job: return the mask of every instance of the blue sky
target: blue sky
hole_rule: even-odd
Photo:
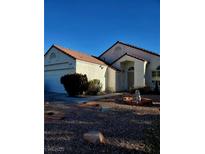
[[[112,45],[118,40],[127,43],[159,53],[160,51],[160,4],[159,0],[45,0],[44,7],[45,7],[44,26],[44,52],[46,52],[52,44],[57,44],[62,46],[68,48],[86,53],[92,55],[98,56]]]

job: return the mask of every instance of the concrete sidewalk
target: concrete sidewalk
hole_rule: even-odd
[[[54,103],[62,103],[77,104],[86,102],[91,101],[92,101],[104,98],[115,96],[122,95],[122,93],[114,93],[103,95],[94,96],[78,97],[70,97],[66,94],[60,93],[45,93],[45,94],[44,98],[45,102]]]

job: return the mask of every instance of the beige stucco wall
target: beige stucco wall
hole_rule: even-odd
[[[103,92],[105,89],[106,85],[105,81],[106,82],[105,78],[106,76],[106,72],[107,66],[105,65],[101,65],[93,63],[83,61],[79,60],[76,60],[76,73],[79,73],[86,74],[88,78],[88,80],[97,79],[99,79],[103,86],[102,89]]]
[[[110,67],[107,67],[106,76],[106,90],[109,91],[117,91],[117,84],[116,86],[117,82],[116,73],[117,71]]]
[[[147,63],[139,60],[136,60],[134,64],[134,73],[135,71],[134,78],[135,78],[134,83],[134,87],[136,88],[140,87],[144,87],[145,85],[145,67],[144,67],[146,64]]]
[[[126,63],[124,67],[124,72],[123,72],[121,73],[122,77],[122,78],[118,80],[118,84],[122,86],[119,87],[119,89],[125,89],[129,88],[127,86],[127,74],[126,74],[128,70],[127,70],[128,68],[133,66],[134,68],[134,88],[141,87],[145,86],[145,69],[146,61],[142,61],[135,58],[131,57],[127,55],[126,55],[113,64],[113,66],[117,67],[117,68],[121,69],[122,66],[121,66],[123,62],[127,62]],[[124,73],[124,76],[123,74]]]
[[[100,58],[103,60],[108,61],[106,62],[111,63],[117,59],[124,54],[127,53],[136,57],[142,58],[148,61],[148,64],[146,66],[145,80],[145,84],[148,86],[152,86],[152,72],[154,69],[155,71],[157,67],[160,66],[160,57],[152,54],[147,53],[138,49],[133,48],[122,44],[118,43],[110,49],[103,55]]]

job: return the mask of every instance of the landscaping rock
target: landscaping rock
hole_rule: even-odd
[[[83,136],[84,140],[90,143],[97,144],[101,143],[102,144],[106,143],[105,142],[105,139],[102,133],[98,131],[89,131],[91,132],[84,133]]]
[[[78,104],[67,103],[62,103],[62,104],[58,102],[45,105],[45,113],[47,113],[51,111],[55,113],[54,115],[49,115],[45,114],[45,125],[44,131],[45,143],[45,147],[63,147],[65,151],[49,151],[49,149],[45,148],[45,154],[56,153],[68,154],[93,153],[134,153],[145,154],[147,146],[152,148],[155,144],[159,145],[159,141],[151,139],[154,137],[160,138],[160,134],[159,131],[153,135],[146,134],[146,129],[151,129],[151,133],[153,130],[161,130],[151,123],[157,121],[159,126],[160,115],[159,108],[161,106],[154,106],[148,107],[133,105],[126,105],[122,100],[122,96],[114,97],[104,98],[101,100],[92,101],[100,105],[100,107],[82,107]],[[91,131],[96,131],[100,132],[104,135],[105,139],[105,144],[92,144],[95,142],[90,142],[84,138],[84,133],[88,133]],[[104,112],[101,111],[101,107],[107,107],[111,108],[108,111]],[[60,115],[64,114],[65,118],[64,120],[57,119]],[[152,97],[147,96],[145,97],[152,99]],[[147,138],[148,135],[151,138]],[[85,138],[87,137],[85,134]],[[141,97],[144,98],[145,96]]]
[[[50,111],[50,112],[45,113],[48,115],[54,115],[54,112]]]
[[[106,112],[110,110],[110,107],[101,107],[100,111],[102,112]]]
[[[94,102],[88,102],[81,104],[78,106],[85,107],[99,107],[100,105],[98,103]]]
[[[65,116],[63,112],[56,111],[52,110],[48,111],[47,110],[44,114],[45,119],[48,120],[64,120],[65,118]]]
[[[129,102],[133,101],[133,97],[131,96],[124,96],[123,99],[124,102]]]

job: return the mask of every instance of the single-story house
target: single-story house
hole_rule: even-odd
[[[107,90],[115,92],[128,90],[131,88],[146,87],[144,86],[154,87],[155,85],[160,83],[160,55],[156,53],[128,44],[118,41],[114,44],[99,56],[98,57],[92,56],[56,45],[52,45],[49,49],[44,56],[44,71],[45,91],[57,92],[61,93],[65,93],[64,87],[60,82],[61,77],[66,74],[79,73],[86,74],[89,80],[95,79],[99,79],[103,86],[102,91]]]

